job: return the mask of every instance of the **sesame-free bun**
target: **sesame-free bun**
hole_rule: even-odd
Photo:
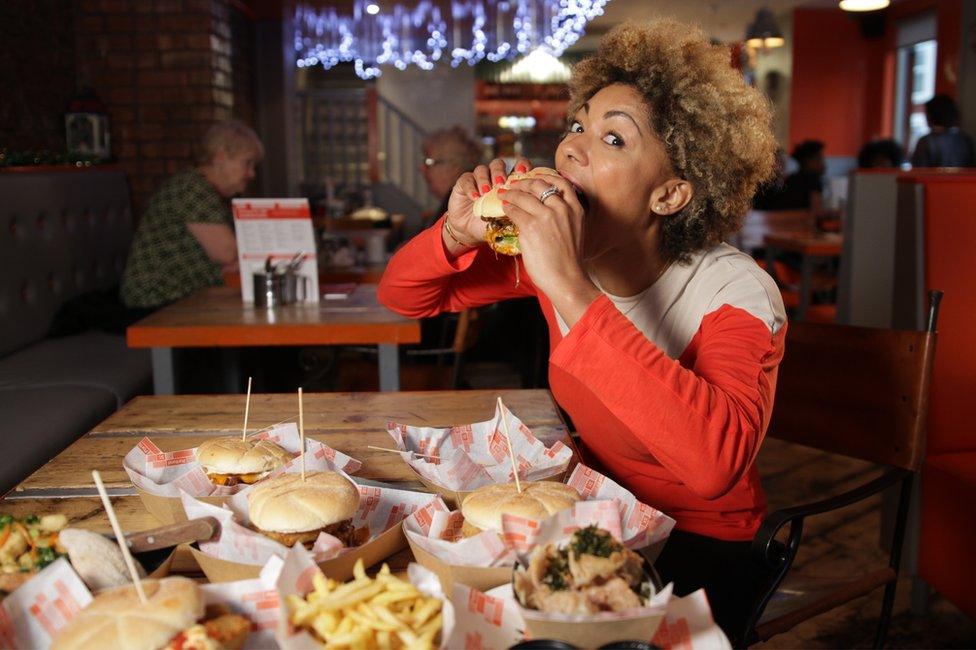
[[[511,181],[545,175],[559,175],[555,170],[544,167],[538,167],[526,172],[513,172],[502,185],[497,185],[474,201],[472,208],[474,216],[486,219],[492,219],[505,218],[506,216],[502,208],[502,199],[498,192],[499,188],[509,189]]]
[[[205,605],[198,585],[192,580],[182,577],[169,577],[159,580],[143,580],[142,584],[148,603],[142,604],[134,586],[127,585],[106,590],[96,596],[92,602],[59,631],[51,646],[52,650],[79,650],[93,648],[125,648],[129,650],[157,650],[164,647],[177,635],[203,617]]]
[[[482,530],[502,531],[502,514],[516,515],[538,520],[547,518],[558,511],[571,507],[580,500],[580,495],[574,488],[563,483],[548,481],[531,482],[521,481],[522,493],[517,493],[516,483],[492,484],[477,489],[462,500],[461,509],[466,525]],[[468,528],[467,533],[474,533],[473,529]]]
[[[284,533],[294,533],[310,531],[352,518],[359,506],[359,491],[355,484],[336,472],[307,472],[304,483],[299,473],[282,474],[256,484],[248,494],[249,516],[252,524],[261,530]]]
[[[292,456],[280,446],[268,439],[252,440],[242,440],[238,435],[211,439],[201,444],[196,451],[196,459],[208,473],[244,475],[272,471],[292,460]]]

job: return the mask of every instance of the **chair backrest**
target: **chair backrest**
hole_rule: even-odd
[[[458,320],[456,325],[452,347],[453,352],[460,354],[465,352],[473,347],[476,343],[480,332],[481,324],[477,309],[465,309],[458,314]]]
[[[797,322],[789,324],[784,358],[779,369],[775,405],[767,435],[831,452],[916,471],[924,458],[925,424],[928,405],[929,383],[935,343],[935,332],[883,330],[840,325]]]

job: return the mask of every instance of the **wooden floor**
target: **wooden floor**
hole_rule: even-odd
[[[837,513],[807,520],[805,527],[804,542],[795,565],[805,574],[826,577],[855,575],[863,570],[884,566],[887,557],[878,546],[881,497]],[[773,440],[766,440],[758,461],[770,509],[819,499],[864,482],[877,472],[868,464]],[[908,609],[909,583],[903,580],[898,589],[894,615],[888,638],[888,648],[976,648],[976,623],[944,599],[934,595],[927,615],[914,617]],[[881,590],[805,623],[757,647],[767,648],[846,648],[871,646],[880,610]]]

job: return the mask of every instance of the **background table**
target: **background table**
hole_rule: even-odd
[[[797,320],[804,320],[810,305],[813,280],[813,263],[816,258],[840,257],[843,247],[843,237],[839,234],[826,234],[811,230],[801,230],[793,231],[788,230],[770,232],[763,237],[768,271],[779,284],[775,270],[775,261],[778,252],[793,252],[801,256],[801,270],[800,299],[795,316]]]
[[[239,434],[243,416],[244,396],[139,396],[43,466],[2,499],[0,512],[17,515],[63,513],[68,517],[71,525],[106,533],[111,529],[91,480],[91,470],[99,469],[125,532],[134,532],[160,526],[160,522],[146,511],[122,467],[122,458],[145,435],[164,451],[189,448],[212,436]],[[392,447],[392,440],[385,430],[388,420],[422,426],[446,426],[486,420],[493,417],[496,397],[501,396],[506,405],[547,444],[560,440],[577,451],[548,390],[504,390],[500,391],[441,391],[406,393],[330,393],[306,394],[304,401],[305,434],[364,462],[356,476],[389,483],[408,489],[423,489],[416,476],[397,454],[368,449],[368,445]],[[297,398],[293,395],[252,395],[248,429],[270,425],[297,414]],[[174,572],[195,573],[196,564],[188,554],[174,559]],[[391,558],[391,568],[402,568],[413,558],[408,549]]]
[[[172,348],[206,347],[232,348],[258,346],[377,345],[379,350],[380,390],[397,390],[399,386],[399,364],[397,345],[404,343],[418,343],[420,339],[420,322],[400,316],[379,305],[376,298],[376,285],[358,285],[348,299],[323,301],[316,305],[297,304],[270,309],[258,308],[242,302],[239,289],[228,287],[206,288],[161,309],[127,328],[127,344],[133,348],[151,348],[155,394],[174,394],[175,388]],[[240,382],[239,373],[232,373],[236,384]]]

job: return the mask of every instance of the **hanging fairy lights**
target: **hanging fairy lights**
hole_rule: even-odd
[[[294,17],[296,61],[299,68],[320,65],[327,69],[343,62],[352,62],[357,74],[366,80],[381,75],[380,66],[393,65],[400,70],[414,64],[422,69],[431,69],[437,61],[445,60],[455,67],[465,63],[472,65],[484,59],[495,62],[539,50],[557,58],[581,36],[588,21],[601,14],[608,0],[455,0],[436,2],[432,0],[406,0],[399,2],[355,0],[350,14],[341,14],[333,7],[321,8],[299,3],[296,7]]]

